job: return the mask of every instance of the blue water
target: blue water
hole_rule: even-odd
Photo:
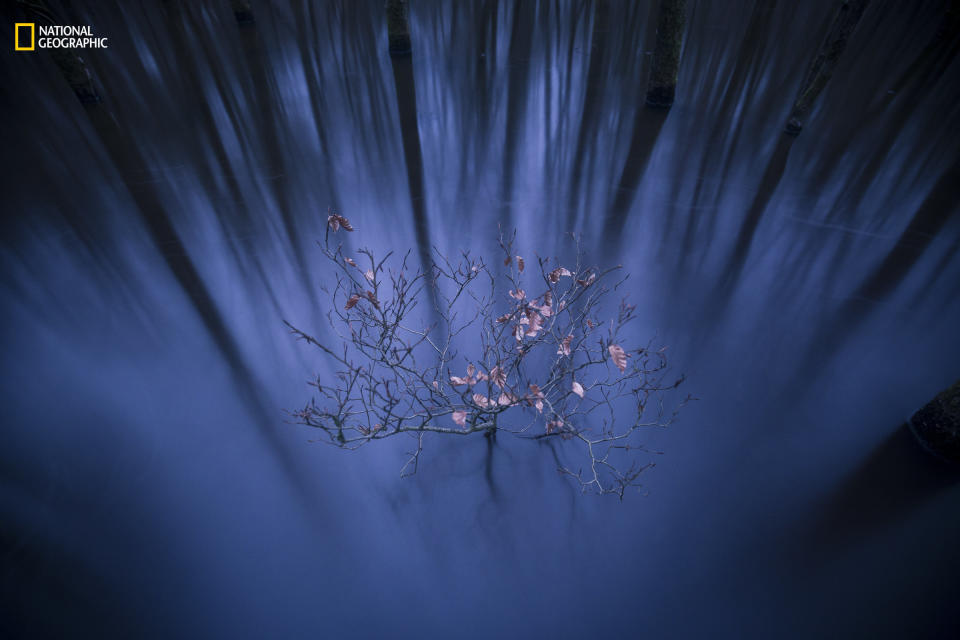
[[[692,2],[674,108],[655,113],[641,107],[654,35],[650,3],[551,2],[414,2],[411,11],[412,58],[391,62],[381,2],[255,4],[255,26],[239,28],[228,3],[73,3],[50,7],[110,38],[110,49],[88,53],[104,102],[84,108],[44,53],[14,55],[4,32],[2,160],[4,214],[0,253],[4,414],[0,469],[4,635],[16,637],[953,637],[959,625],[960,474],[924,456],[903,429],[904,420],[960,374],[960,182],[960,70],[954,40],[936,41],[946,2],[873,2],[798,138],[781,133],[799,82],[833,15],[834,2]],[[385,442],[350,453],[310,442],[317,434],[284,421],[311,393],[306,380],[331,365],[287,333],[283,318],[322,332],[326,267],[316,245],[332,205],[356,224],[353,248],[494,252],[497,223],[517,229],[522,254],[563,252],[563,232],[577,231],[597,263],[624,265],[639,316],[635,337],[661,340],[695,401],[669,429],[650,434],[656,466],[624,501],[578,495],[546,447],[511,439],[429,440],[417,476],[399,479],[408,442]]]

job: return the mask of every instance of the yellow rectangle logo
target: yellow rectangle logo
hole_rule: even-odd
[[[35,23],[15,23],[15,51],[33,51],[35,47]],[[28,45],[26,38],[22,38],[21,33],[26,37],[27,28],[29,28],[29,38]]]

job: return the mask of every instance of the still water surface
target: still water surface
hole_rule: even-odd
[[[30,634],[162,637],[680,637],[945,637],[958,628],[960,506],[957,475],[924,458],[901,428],[904,419],[957,377],[960,348],[960,174],[960,72],[955,41],[937,41],[943,2],[873,2],[799,138],[781,131],[802,75],[832,17],[835,2],[692,2],[676,103],[668,113],[641,108],[654,33],[650,2],[414,2],[411,10],[412,58],[390,61],[381,2],[294,3],[256,7],[254,27],[238,27],[227,3],[71,3],[67,16],[111,38],[111,49],[90,54],[105,101],[85,110],[44,55],[9,57],[3,62],[3,195],[2,269],[4,445],[0,454],[4,599],[14,607],[2,624]],[[517,228],[523,253],[561,253],[564,231],[578,231],[597,263],[624,265],[640,315],[636,339],[657,335],[698,399],[671,429],[651,434],[649,446],[661,452],[643,490],[622,502],[577,496],[543,447],[501,439],[429,443],[419,475],[400,481],[404,442],[348,453],[308,442],[315,435],[284,422],[283,412],[308,398],[307,378],[328,365],[285,333],[283,317],[322,330],[324,264],[316,247],[331,205],[359,228],[350,241],[373,248],[493,251],[497,224]]]

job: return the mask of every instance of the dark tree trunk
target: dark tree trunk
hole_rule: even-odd
[[[841,55],[868,5],[870,0],[844,0],[840,7],[827,35],[808,71],[792,110],[785,128],[786,132],[795,136],[802,130],[804,118],[815,100],[832,76]]]
[[[659,108],[669,108],[674,102],[683,39],[686,11],[686,0],[660,0],[656,40],[646,99],[647,106]]]
[[[251,25],[255,22],[251,4],[249,0],[232,0],[231,5],[238,24],[246,26]]]
[[[386,5],[388,36],[388,48],[391,56],[404,56],[411,54],[411,43],[409,30],[408,11],[406,0],[387,0]]]

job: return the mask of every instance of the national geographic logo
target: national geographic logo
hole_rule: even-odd
[[[87,26],[61,25],[42,25],[38,26],[34,23],[15,23],[15,51],[33,51],[38,48],[43,49],[108,49],[108,37],[94,37],[91,27]]]

